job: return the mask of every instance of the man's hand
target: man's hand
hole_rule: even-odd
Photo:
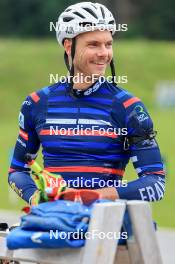
[[[67,190],[66,189],[66,184],[64,180],[61,175],[56,175],[47,171],[48,170],[44,170],[39,174],[41,174],[42,182],[43,180],[43,185],[42,190],[43,190],[47,193],[49,197],[54,197],[56,196],[63,191]]]
[[[30,200],[30,205],[37,205],[40,203],[49,201],[53,201],[61,192],[66,190],[66,186],[64,181],[62,177],[57,178],[56,175],[50,173],[45,170],[41,171],[43,172],[37,174],[33,173],[32,174],[32,178],[38,188],[31,197]]]
[[[49,201],[49,198],[46,193],[40,190],[36,190],[32,196],[31,196],[29,200],[29,204],[32,206],[36,206],[40,203]]]
[[[33,161],[32,156],[29,152],[25,155],[25,159],[28,165],[30,166],[31,170],[31,176],[36,185],[36,186],[39,190],[46,191],[47,188],[50,188],[54,189],[54,193],[56,189],[58,194],[58,192],[66,191],[66,185],[61,175],[56,175],[47,171],[47,170],[41,168],[39,164],[34,160]],[[50,191],[49,192],[50,194]]]
[[[61,192],[65,191],[66,187],[65,186],[60,180],[60,178],[58,182],[57,180],[57,185],[59,186],[54,187],[56,186],[52,187],[52,186],[48,180],[49,180],[48,174],[47,176],[47,180],[45,181],[44,190],[42,189],[37,189],[31,197],[29,203],[31,205],[38,205],[39,203],[51,201],[55,200],[60,194]],[[45,176],[46,178],[46,173]]]
[[[28,153],[25,157],[26,161],[30,167],[32,171],[30,175],[35,183],[37,188],[37,189],[34,193],[30,198],[30,205],[37,205],[42,202],[45,202],[55,200],[55,198],[59,196],[60,193],[66,190],[66,184],[64,180],[61,175],[56,175],[47,171],[48,170],[43,170],[40,166],[36,161],[32,159],[32,155]]]
[[[119,196],[117,191],[115,187],[105,187],[107,188],[96,189],[96,191],[100,193],[102,198],[103,199],[107,199],[115,201],[117,199],[119,199]]]

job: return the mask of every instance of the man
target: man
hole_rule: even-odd
[[[159,149],[156,141],[151,119],[140,99],[132,95],[127,91],[119,87],[114,83],[115,77],[115,70],[113,61],[112,38],[116,28],[115,21],[110,11],[100,3],[82,2],[67,8],[60,16],[58,22],[57,38],[59,43],[65,50],[65,62],[69,71],[66,83],[57,83],[33,93],[24,101],[19,117],[20,132],[16,144],[9,175],[9,183],[22,198],[28,202],[36,195],[40,201],[41,192],[39,192],[30,176],[30,170],[25,159],[26,154],[30,153],[34,159],[41,144],[45,169],[56,174],[61,174],[70,188],[86,188],[95,189],[105,198],[113,200],[118,199],[134,199],[152,201],[160,200],[164,194],[165,177]],[[130,157],[138,175],[138,179],[130,182],[126,185],[118,184],[122,178]],[[112,82],[101,80],[109,64],[112,74]],[[75,76],[79,78],[75,83]]]

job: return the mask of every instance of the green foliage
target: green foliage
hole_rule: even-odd
[[[35,36],[39,37],[48,36],[53,36],[49,30],[49,22],[53,21],[55,24],[59,15],[68,5],[76,2],[75,0],[69,1],[69,4],[62,0],[54,0],[50,1],[44,0],[15,0],[17,1],[11,0],[0,0],[0,24],[4,26],[0,26],[0,35],[8,36],[8,35],[12,36],[31,37]]]
[[[49,32],[49,22],[56,22],[60,13],[68,6],[75,3],[84,1],[71,0],[67,1],[61,0],[19,0],[0,0],[0,36],[7,36],[30,37],[54,37],[55,32]],[[171,40],[175,38],[174,30],[175,26],[175,18],[174,14],[175,6],[175,1],[171,0],[166,1],[162,0],[156,1],[148,0],[134,1],[136,0],[125,1],[121,6],[119,1],[116,5],[115,0],[109,1],[99,0],[100,3],[105,3],[107,7],[111,8],[116,6],[116,16],[117,20],[121,15],[122,23],[128,23],[129,29],[126,33],[119,34],[121,38],[125,38],[142,37],[152,39],[164,39]],[[114,7],[112,11],[115,12],[115,8]],[[116,22],[120,24],[120,21]]]
[[[140,1],[139,2],[139,6],[137,6],[138,10],[139,8],[138,15],[134,23],[138,29],[138,30],[137,34],[151,39],[166,39],[171,40],[175,38],[174,30],[175,26],[175,20],[174,13],[175,5],[175,1],[171,0],[166,0],[168,1],[162,0],[156,1],[146,0],[148,1],[142,0]]]

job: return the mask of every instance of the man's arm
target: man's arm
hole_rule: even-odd
[[[162,199],[164,195],[165,187],[165,174],[163,169],[163,165],[158,145],[154,138],[153,129],[153,124],[151,119],[147,111],[142,102],[138,102],[126,108],[126,124],[128,131],[129,149],[128,151],[139,178],[139,179],[133,181],[128,183],[126,187],[122,186],[117,188],[117,191],[121,199],[131,199],[151,201],[156,201]]]
[[[19,116],[19,134],[17,139],[11,164],[9,171],[8,181],[13,190],[15,190],[18,195],[23,199],[28,202],[31,196],[36,190],[36,186],[30,176],[30,170],[25,160],[26,153],[29,153],[33,155],[33,158],[36,157],[36,154],[39,148],[40,144],[37,134],[35,130],[33,116],[33,109],[36,103],[31,97],[27,97],[22,106]]]
[[[96,189],[96,190],[99,194],[100,192],[100,194],[103,199],[107,199],[115,201],[117,199],[119,199],[119,196],[117,191],[115,187],[104,187],[106,188]]]

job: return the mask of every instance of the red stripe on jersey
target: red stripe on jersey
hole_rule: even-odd
[[[28,134],[20,129],[19,134],[23,139],[28,140]]]
[[[165,175],[165,171],[161,170],[159,171],[154,171],[156,172],[152,171],[154,172],[148,172],[144,174],[158,174]]]
[[[13,173],[11,172],[17,171],[15,169],[11,168],[9,168],[8,173]]]
[[[58,130],[53,131],[51,130],[41,130],[39,134],[42,135],[49,135],[53,136],[58,135],[75,136],[103,136],[113,138],[117,138],[118,136],[117,134],[113,132],[109,132],[105,131],[103,133],[97,130],[95,131],[87,129],[89,130],[80,130],[76,133],[72,130],[68,129],[68,130],[65,129],[64,131]],[[79,132],[79,135],[78,133]]]
[[[133,98],[131,98],[124,102],[123,104],[125,108],[129,107],[130,106],[136,102],[141,101],[139,98],[135,97]]]
[[[34,92],[30,95],[34,102],[37,103],[40,99],[40,97],[36,94],[38,93]]]
[[[50,172],[81,172],[86,172],[103,173],[116,174],[120,176],[123,176],[124,172],[124,170],[116,169],[112,168],[98,167],[81,166],[67,166],[63,167],[46,167],[45,169]]]

